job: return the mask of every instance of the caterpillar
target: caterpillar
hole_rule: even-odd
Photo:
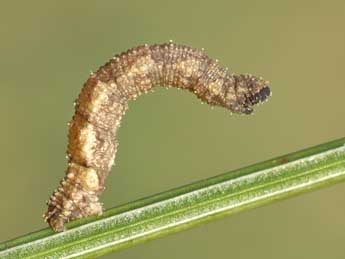
[[[99,196],[103,192],[106,178],[114,162],[116,152],[118,148],[116,137],[123,116],[128,106],[128,102],[135,99],[143,93],[147,93],[155,86],[170,86],[188,90],[193,93],[201,100],[213,106],[223,107],[234,113],[243,114],[249,114],[253,112],[253,105],[265,101],[270,95],[270,89],[266,80],[249,74],[234,75],[225,68],[220,67],[217,61],[210,58],[201,50],[171,42],[162,44],[138,46],[120,54],[116,55],[87,79],[75,103],[75,113],[69,125],[68,144],[67,152],[68,164],[65,176],[61,181],[60,185],[47,202],[48,207],[47,211],[43,216],[46,222],[57,232],[65,230],[64,226],[68,221],[89,216],[102,214],[102,205],[99,201]]]

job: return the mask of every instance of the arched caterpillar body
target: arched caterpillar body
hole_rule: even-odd
[[[217,61],[210,58],[201,50],[186,46],[172,43],[154,45],[145,45],[133,48],[124,53],[115,56],[95,73],[88,78],[76,102],[75,113],[69,125],[69,140],[67,153],[69,161],[65,176],[61,182],[60,186],[48,200],[48,211],[44,214],[44,218],[55,231],[63,231],[65,223],[71,220],[92,215],[98,215],[102,213],[102,206],[98,199],[104,188],[105,179],[113,164],[118,145],[116,137],[122,117],[127,109],[128,102],[149,91],[155,86],[171,86],[189,90],[204,102],[214,106],[221,106],[235,113],[249,114],[253,111],[252,106],[267,99],[270,94],[267,80],[250,75],[234,75],[218,65]]]

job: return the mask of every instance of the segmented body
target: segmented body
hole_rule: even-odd
[[[68,163],[66,174],[59,187],[53,194],[48,202],[48,211],[44,214],[45,219],[55,231],[63,231],[65,223],[71,220],[92,215],[98,215],[102,213],[102,206],[98,198],[104,189],[105,179],[113,164],[118,145],[116,138],[122,117],[127,109],[129,101],[135,99],[143,93],[149,92],[154,86],[170,86],[189,90],[204,102],[214,106],[221,106],[235,113],[241,113],[248,114],[252,112],[252,105],[265,100],[270,94],[266,81],[251,75],[234,75],[218,65],[217,61],[210,58],[201,50],[171,43],[156,45],[145,45],[134,48],[114,57],[97,71],[88,78],[76,102],[75,113],[69,126]]]

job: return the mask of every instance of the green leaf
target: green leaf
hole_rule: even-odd
[[[240,169],[146,198],[106,211],[102,217],[84,219],[67,224],[67,231],[60,233],[55,233],[49,228],[17,238],[0,244],[0,258],[92,258],[176,232],[228,215],[283,199],[301,193],[340,182],[345,180],[345,138],[341,139]]]

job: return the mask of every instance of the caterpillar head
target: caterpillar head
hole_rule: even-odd
[[[267,100],[267,99],[271,94],[271,92],[267,81],[261,78],[256,77],[252,75],[240,75],[235,77],[236,79],[236,84],[235,88],[236,100],[231,109],[232,110],[237,113],[247,114],[251,114],[253,111],[253,106],[257,104],[261,103]]]

